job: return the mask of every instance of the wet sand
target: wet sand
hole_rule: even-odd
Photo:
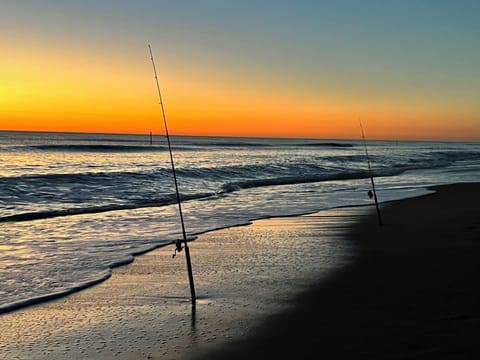
[[[182,359],[217,348],[234,339],[246,336],[266,315],[280,311],[292,305],[288,301],[294,294],[304,290],[312,283],[321,280],[351,261],[354,250],[353,245],[345,236],[351,225],[364,218],[368,208],[347,208],[327,211],[306,216],[260,220],[251,225],[215,231],[201,235],[190,245],[196,290],[198,298],[196,307],[192,309],[184,255],[183,251],[172,260],[173,245],[138,256],[132,264],[114,269],[112,276],[105,282],[67,297],[1,315],[0,359],[46,360],[51,359]]]

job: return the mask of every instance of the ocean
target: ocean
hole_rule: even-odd
[[[166,138],[160,135],[138,135],[22,132],[0,132],[0,313],[77,291],[108,278],[115,266],[131,262],[135,256],[158,247],[170,245],[182,235]],[[344,140],[246,138],[171,136],[172,145],[187,234],[191,239],[202,233],[216,229],[246,224],[256,219],[305,214],[337,207],[371,205],[373,201],[367,194],[371,187],[370,175],[374,176],[379,202],[384,202],[427,194],[429,186],[460,182],[474,182],[480,180],[480,142],[367,141],[371,169],[370,174],[362,139]]]

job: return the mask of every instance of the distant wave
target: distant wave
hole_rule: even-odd
[[[480,160],[480,152],[476,151],[453,151],[455,152],[447,151],[442,151],[433,153],[435,155],[433,158],[434,160],[437,159],[441,161],[446,161],[450,162],[468,160]]]
[[[123,204],[113,204],[98,206],[72,208],[46,211],[32,212],[27,212],[0,217],[0,223],[9,222],[19,222],[36,220],[67,216],[102,213],[105,212],[153,207],[165,206],[175,204],[177,200],[175,195],[171,194],[170,196],[165,196],[161,198]],[[216,195],[211,193],[200,193],[192,195],[180,195],[182,201],[186,201],[194,199],[201,199]]]
[[[245,141],[220,141],[198,142],[192,142],[192,145],[202,147],[244,147],[246,148],[257,147],[322,147],[349,148],[355,146],[355,145],[351,143],[341,142],[329,142],[325,141],[311,142],[303,141],[305,142],[286,142],[278,141],[278,139],[271,140],[270,139],[263,142]]]
[[[135,145],[117,145],[95,144],[75,144],[69,145],[65,144],[63,145],[36,145],[30,147],[38,150],[49,151],[74,152],[142,152],[161,151],[165,151],[167,147],[155,145],[147,145],[143,146]]]
[[[31,175],[25,175],[14,177],[0,177],[0,194],[11,203],[27,203],[31,201],[52,205],[50,209],[36,211],[30,208],[23,208],[23,212],[14,209],[5,209],[4,216],[0,218],[0,222],[9,222],[28,221],[48,218],[171,205],[176,201],[174,194],[170,193],[171,185],[165,186],[164,180],[169,181],[171,174],[169,168],[156,168],[149,172],[113,172]],[[237,165],[206,168],[202,167],[184,168],[177,169],[177,174],[185,181],[184,188],[188,194],[180,197],[185,201],[210,197],[245,189],[270,186],[368,178],[370,174],[366,169],[364,155],[350,155],[323,157],[324,163],[284,163]],[[480,161],[480,152],[476,151],[433,151],[418,157],[389,158],[381,155],[371,155],[373,176],[378,177],[394,176],[410,170],[442,168],[458,161]],[[97,199],[94,192],[103,191],[102,196]],[[82,194],[75,190],[79,188],[89,190]],[[165,192],[161,195],[155,189]]]
[[[292,176],[277,176],[265,178],[255,178],[228,182],[222,186],[222,190],[226,192],[231,192],[243,189],[268,186],[285,185],[326,181],[362,179],[372,176],[377,177],[386,177],[399,175],[409,170],[430,169],[444,167],[457,160],[467,158],[471,160],[478,157],[480,161],[480,153],[449,154],[444,152],[436,154],[436,158],[425,161],[415,161],[407,163],[386,165],[373,169],[371,173],[363,169],[342,170],[334,169],[322,168],[306,164],[302,167],[297,166],[298,170],[298,175]],[[347,157],[344,161],[353,160],[359,160],[356,155],[351,158]],[[341,159],[335,156],[333,160],[338,161]],[[288,173],[294,173],[293,169],[289,169]],[[271,171],[272,175],[276,175],[275,171]]]
[[[293,144],[289,146],[309,147],[326,147],[345,148],[350,148],[354,146],[353,144],[349,143],[345,143],[327,142],[315,142],[317,143],[313,143]]]
[[[198,143],[195,145],[201,146],[222,147],[261,147],[270,146],[270,144],[261,143],[247,142],[238,142],[231,141],[227,142],[212,142]]]
[[[241,181],[235,181],[227,183],[222,186],[222,190],[226,192],[233,192],[242,189],[246,189],[260,187],[282,185],[288,185],[317,182],[326,181],[366,178],[370,176],[368,172],[364,171],[355,171],[357,172],[339,173],[328,175],[317,175],[295,176],[280,177],[261,179],[256,179]]]
[[[171,171],[168,169],[159,168],[154,170],[156,173],[140,172],[126,172],[122,171],[114,172],[105,172],[101,171],[97,172],[67,173],[36,174],[30,175],[30,174],[0,178],[0,184],[6,187],[10,184],[18,184],[23,181],[29,182],[34,181],[38,182],[37,185],[41,185],[59,183],[64,183],[66,184],[71,183],[86,184],[103,180],[108,179],[112,181],[118,181],[118,179],[130,179],[126,181],[131,181],[141,179],[148,179],[157,176],[168,175]]]

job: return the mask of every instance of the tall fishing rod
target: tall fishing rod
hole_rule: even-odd
[[[164,107],[161,94],[156,68],[150,44],[148,47],[155,77],[157,90],[161,108],[165,131],[169,150],[170,160],[173,176],[180,219],[183,237],[183,247],[185,250],[191,296],[192,305],[195,305],[196,299],[195,291],[192,268],[190,257],[190,253],[188,245],[186,232],[184,222],[182,209],[176,173],[170,139]],[[180,252],[182,248],[181,240],[177,239],[176,244],[176,248],[173,257],[175,257],[176,251]]]
[[[370,162],[364,131],[361,120],[359,119],[360,126],[365,150],[366,160],[367,158],[368,169],[370,177],[372,187],[372,192],[369,192],[370,199],[372,197],[372,193],[373,191],[373,195],[375,202],[376,208],[379,224],[381,226],[383,225],[380,212],[378,201],[376,193],[374,181],[372,172]]]

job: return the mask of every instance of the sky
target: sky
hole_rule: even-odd
[[[359,119],[368,139],[480,141],[480,0],[117,0],[0,0],[0,130],[62,131],[124,133],[164,133],[163,121],[147,44],[152,47],[170,134],[203,135],[355,139],[361,137]]]

